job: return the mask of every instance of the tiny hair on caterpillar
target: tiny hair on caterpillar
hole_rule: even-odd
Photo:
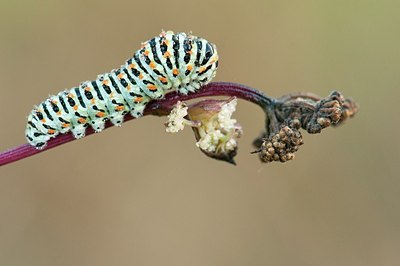
[[[78,86],[49,97],[37,106],[29,113],[25,135],[29,144],[39,149],[43,149],[49,140],[60,134],[71,131],[75,138],[81,138],[85,136],[86,127],[91,126],[96,132],[100,132],[105,128],[105,124],[109,119],[115,126],[121,126],[125,115],[129,113],[134,117],[140,117],[149,101],[163,98],[167,91],[175,90],[183,94],[194,92],[207,83],[215,76],[218,65],[218,57],[216,46],[204,39],[190,34],[180,33],[175,34],[171,31],[162,31],[161,34],[143,43],[140,49],[119,68],[115,69],[108,73],[98,75],[96,80],[81,82]]]

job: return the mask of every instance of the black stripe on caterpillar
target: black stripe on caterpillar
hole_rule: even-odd
[[[49,139],[53,138],[59,134],[71,131],[75,138],[81,138],[85,136],[86,127],[90,126],[97,132],[104,130],[105,122],[109,119],[115,126],[121,126],[125,115],[129,113],[136,118],[142,116],[145,107],[150,100],[163,98],[166,92],[174,89],[183,94],[194,92],[202,86],[206,84],[215,76],[218,65],[218,55],[215,45],[201,38],[183,33],[175,34],[171,31],[164,32],[148,41],[144,42],[139,50],[119,68],[98,76],[96,80],[83,82],[79,86],[63,91],[56,95],[50,97],[38,105],[30,112],[25,134],[29,144],[39,149],[43,149]]]

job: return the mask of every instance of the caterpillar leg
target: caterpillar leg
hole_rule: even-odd
[[[144,105],[138,105],[140,106],[136,106],[131,110],[130,114],[134,117],[137,118],[143,116],[143,114],[145,107]]]
[[[71,131],[74,137],[77,139],[83,138],[85,136],[85,132],[86,130],[87,124],[77,124],[72,127]]]
[[[117,112],[110,116],[110,118],[111,122],[116,126],[120,127],[120,125],[121,127],[124,120],[124,115],[126,114],[119,112]]]
[[[190,84],[189,83],[185,85],[180,87],[179,89],[178,87],[178,92],[182,94],[187,95],[188,93],[192,93],[196,91],[200,88],[200,84],[198,83],[196,83]]]
[[[107,107],[109,115],[109,120],[116,126],[121,126],[124,120],[124,116],[128,113],[130,109],[127,105],[123,97],[119,94],[115,94],[115,96],[109,100],[107,102]]]
[[[90,126],[91,124],[91,126],[94,130],[97,133],[101,132],[105,127],[105,121],[99,119],[91,121]]]

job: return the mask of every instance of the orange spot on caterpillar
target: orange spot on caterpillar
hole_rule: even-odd
[[[143,101],[143,97],[136,97],[134,101],[136,103],[141,103]]]
[[[54,134],[56,131],[53,129],[49,129],[48,132],[48,134]]]
[[[193,67],[192,65],[188,65],[187,68],[188,71],[190,71],[194,68]]]
[[[70,125],[67,123],[63,123],[62,126],[64,128],[68,127]]]
[[[148,56],[149,52],[150,51],[146,50],[142,53],[147,56]]]
[[[119,73],[121,74],[118,74],[117,78],[118,76],[118,79],[120,79],[124,78],[124,74],[123,73]]]
[[[139,79],[143,79],[143,76],[140,72]]]
[[[129,85],[126,87],[127,91],[130,91],[131,90],[131,86]]]
[[[78,110],[78,105],[74,105],[76,106],[73,106],[73,108],[75,111]]]
[[[96,113],[96,116],[99,117],[104,117],[105,115],[105,113],[100,111]]]
[[[170,57],[170,54],[167,50],[164,54],[165,59],[166,58]]]
[[[179,73],[180,72],[176,69],[173,69],[173,73],[174,75],[178,75]]]
[[[44,119],[40,120],[43,124],[44,123],[46,122],[46,119],[42,118]]]
[[[102,83],[104,85],[108,85],[109,81],[110,80],[103,80]]]
[[[86,123],[86,119],[85,119],[81,117],[78,119],[78,120],[80,124],[85,124]]]
[[[151,61],[149,65],[150,67],[150,68],[154,69],[156,66],[155,62],[153,61]]]
[[[206,69],[207,68],[203,66],[203,68],[202,66],[199,70],[199,73],[203,73]]]
[[[70,98],[74,98],[74,95],[72,93],[68,93],[68,97]]]
[[[130,64],[129,67],[129,69],[131,69],[135,68],[135,64]]]
[[[95,102],[96,102],[94,98],[91,99],[91,104],[95,104]]]
[[[148,84],[147,87],[150,91],[156,91],[157,89],[157,87],[156,86],[152,84]]]
[[[122,111],[126,108],[123,106],[118,106],[114,108],[116,109],[114,110],[118,111]]]
[[[84,90],[86,91],[90,91],[91,90],[90,87],[85,87]]]
[[[61,111],[59,111],[56,113],[59,117],[61,115]]]
[[[161,82],[166,83],[167,82],[167,78],[165,77],[159,77],[159,79]]]

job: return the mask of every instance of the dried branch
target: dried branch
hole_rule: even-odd
[[[350,117],[354,116],[358,109],[358,105],[350,99],[344,99],[342,95],[338,92],[334,92],[326,98],[322,99],[315,95],[307,93],[292,94],[276,99],[267,96],[259,91],[241,84],[222,82],[214,82],[202,87],[198,92],[187,95],[184,95],[173,92],[166,94],[164,99],[150,102],[146,107],[144,112],[144,116],[148,115],[165,116],[169,114],[178,101],[186,101],[206,97],[225,96],[236,97],[259,105],[266,114],[265,131],[262,136],[254,142],[258,148],[257,152],[263,162],[276,161],[287,161],[294,157],[294,153],[302,143],[301,135],[299,131],[300,128],[306,129],[310,133],[318,133],[324,128],[332,124],[336,125]],[[29,144],[25,144],[7,151],[0,153],[0,165],[5,165],[16,161],[48,150],[71,141],[75,140],[71,133],[61,134],[54,138],[48,141],[46,148],[39,150]],[[94,133],[93,129],[87,127],[86,136]],[[125,115],[125,122],[134,119],[131,115]],[[106,124],[106,128],[113,126],[109,120]],[[232,162],[234,158],[227,158],[223,160]]]

